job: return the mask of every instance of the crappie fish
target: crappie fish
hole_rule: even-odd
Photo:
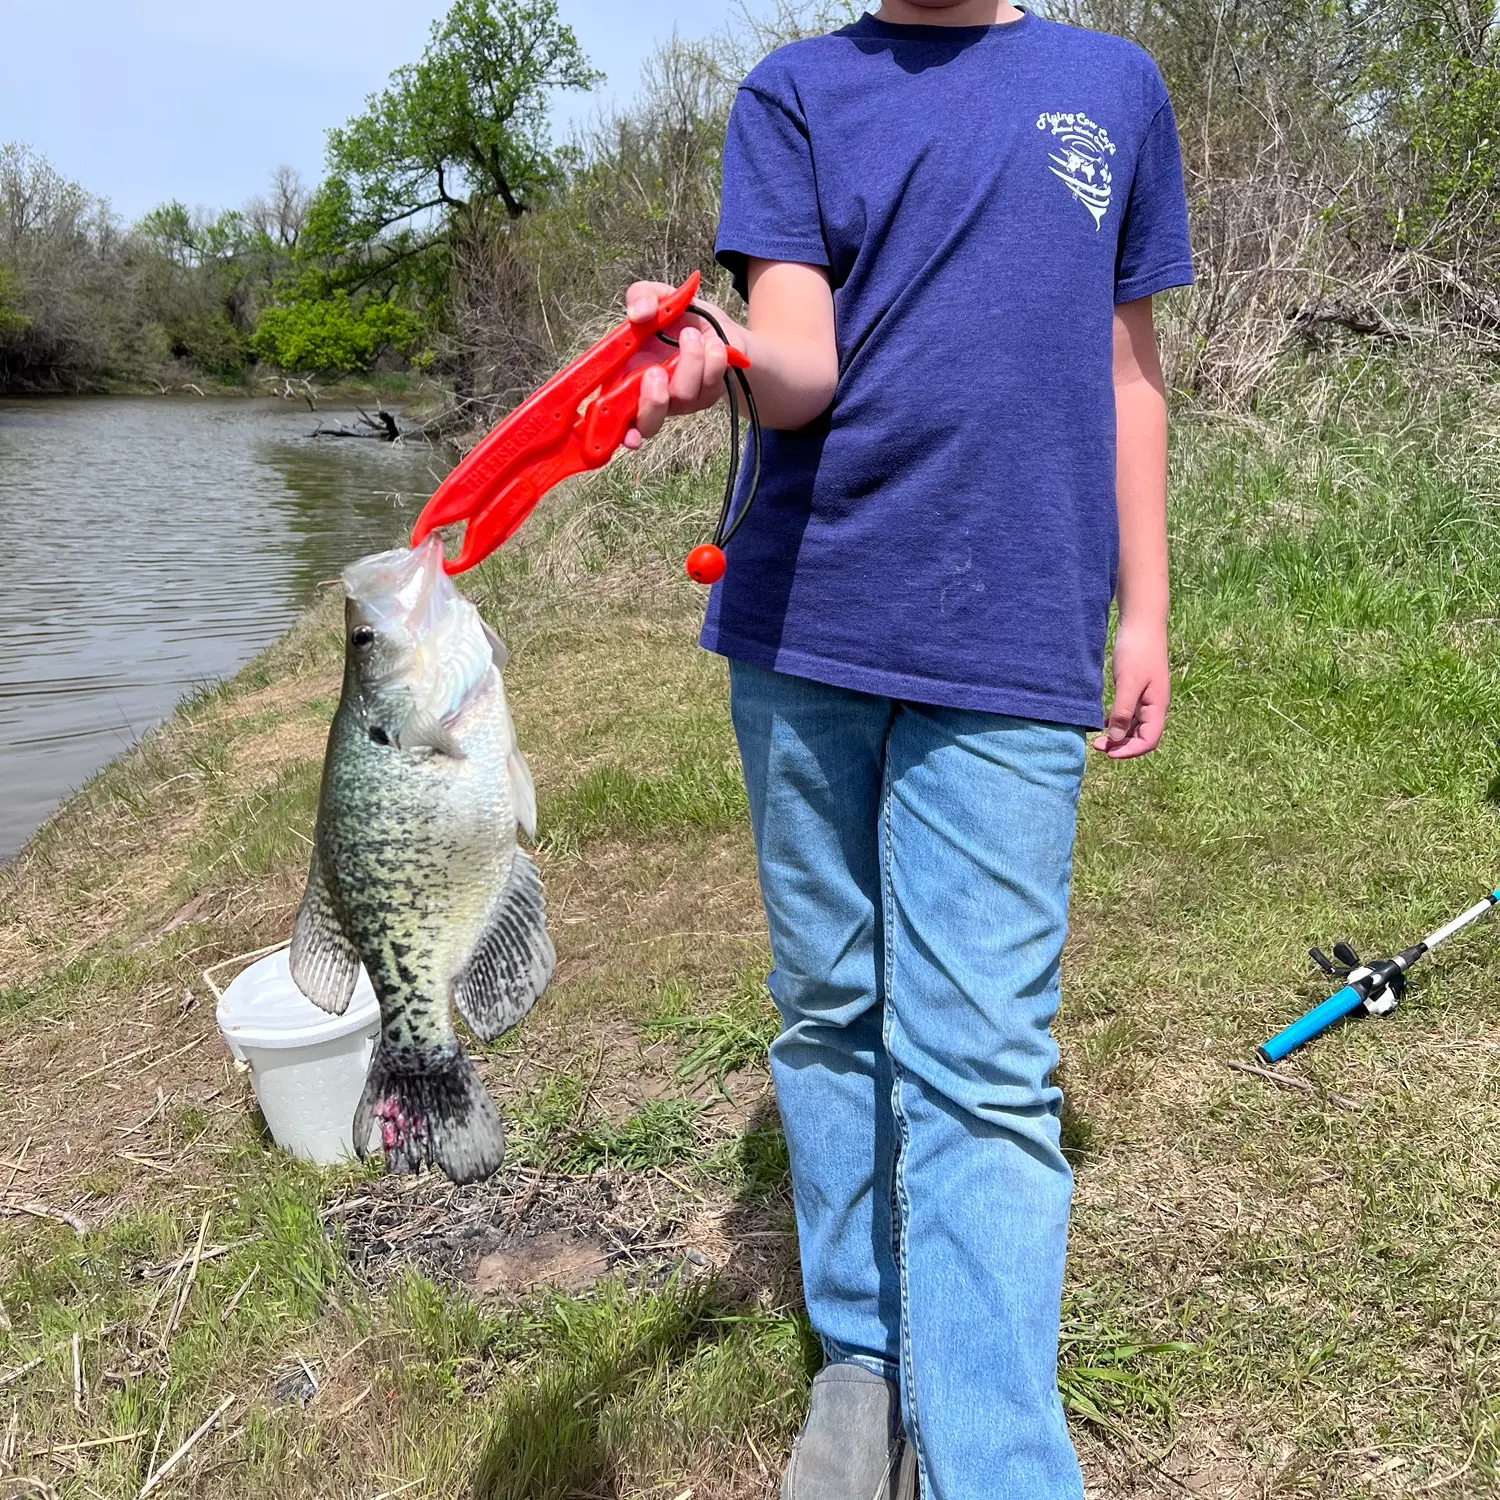
[[[505,1136],[496,1110],[454,1030],[454,1006],[479,1038],[491,1040],[521,1022],[551,978],[555,961],[538,870],[517,842],[517,826],[534,835],[536,793],[516,740],[501,676],[506,650],[443,572],[441,542],[435,536],[415,550],[400,549],[361,559],[344,570],[346,650],[342,695],[327,742],[311,868],[290,945],[292,977],[309,1000],[336,1014],[347,1009],[362,961],[379,999],[383,1029],[354,1119],[353,1140],[361,1157],[381,1148],[389,1169],[402,1173],[434,1164],[459,1183],[483,1180],[500,1168]]]

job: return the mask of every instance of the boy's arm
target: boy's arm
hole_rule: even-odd
[[[751,259],[748,270],[749,310],[747,326],[736,323],[713,304],[707,304],[722,323],[731,343],[749,357],[752,368],[747,372],[762,422],[769,428],[791,430],[805,426],[825,410],[833,398],[838,375],[832,294],[826,270],[812,265]],[[635,448],[658,432],[667,417],[707,409],[723,396],[726,362],[723,344],[704,321],[689,313],[673,333],[680,341],[682,359],[670,383],[660,365],[678,352],[663,344],[650,345],[634,362],[656,365],[644,378],[636,428],[626,435],[626,446]],[[632,286],[627,293],[627,313],[632,322],[649,322],[655,315],[658,297],[673,288],[645,281]]]
[[[1095,740],[1095,748],[1118,760],[1140,756],[1154,750],[1163,732],[1170,692],[1167,649],[1168,573],[1166,516],[1167,414],[1164,385],[1153,327],[1151,297],[1116,306],[1114,321],[1114,385],[1117,421],[1117,504],[1119,531],[1118,615],[1113,662],[1114,698],[1105,733]]]

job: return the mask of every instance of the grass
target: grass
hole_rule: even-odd
[[[737,825],[746,815],[745,790],[736,765],[725,758],[722,751],[716,756],[684,756],[670,765],[662,776],[640,777],[627,768],[611,764],[598,767],[551,804],[544,847],[557,852],[574,852],[585,843],[605,838],[619,839],[640,838],[685,827],[719,828]]]
[[[473,1051],[510,1128],[510,1166],[483,1190],[402,1184],[360,1167],[316,1173],[278,1155],[215,1038],[204,968],[283,937],[300,893],[339,645],[326,606],[232,683],[197,694],[165,728],[98,778],[0,879],[0,1427],[0,1492],[127,1498],[230,1395],[234,1400],[158,1490],[206,1497],[372,1495],[770,1497],[815,1363],[798,1295],[787,1161],[765,1070],[775,1017],[720,662],[692,649],[699,597],[676,576],[711,499],[712,477],[636,490],[620,470],[541,517],[525,549],[506,548],[470,589],[512,647],[507,684],[541,794],[541,853],[560,964],[552,992],[519,1034]],[[1309,374],[1294,407],[1235,422],[1186,415],[1174,434],[1174,711],[1162,753],[1136,765],[1090,767],[1081,810],[1061,1035],[1076,1210],[1062,1340],[1062,1387],[1093,1497],[1480,1497],[1500,1488],[1500,1356],[1496,1352],[1500,1011],[1492,987],[1499,932],[1481,924],[1422,970],[1396,1016],[1342,1027],[1282,1067],[1307,1088],[1282,1087],[1228,1067],[1327,990],[1304,956],[1310,943],[1400,947],[1492,886],[1499,861],[1500,396],[1480,380],[1434,392],[1387,364]],[[188,1272],[206,1212],[206,1256]]]
[[[675,1076],[681,1080],[695,1080],[711,1074],[721,1090],[729,1073],[766,1065],[768,1050],[778,1031],[778,1017],[768,1002],[764,968],[758,965],[738,977],[735,988],[724,1008],[707,1014],[681,1013],[677,1005],[685,997],[680,986],[668,986],[658,1004],[665,1012],[646,1021],[646,1031],[665,1035],[688,1049],[676,1065]]]

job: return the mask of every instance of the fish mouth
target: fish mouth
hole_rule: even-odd
[[[440,537],[435,534],[414,549],[400,548],[360,559],[346,567],[340,575],[345,594],[360,619],[380,630],[398,626],[418,640],[436,625],[459,596],[443,569],[444,550]]]
[[[414,549],[401,548],[363,558],[349,565],[341,575],[346,598],[347,658],[368,700],[381,703],[381,724],[404,748],[413,716],[425,724],[448,724],[488,681],[496,659],[478,612],[459,592],[445,571],[443,541],[435,534]],[[364,627],[373,630],[374,640],[361,642],[356,638]]]

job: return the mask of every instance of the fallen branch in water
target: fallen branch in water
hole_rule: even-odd
[[[307,402],[310,411],[316,411],[317,398],[320,393],[312,384],[310,378],[304,377],[294,383],[290,377],[282,376],[268,378],[269,394],[278,399],[289,400],[303,399]]]
[[[388,442],[394,442],[406,435],[401,432],[393,414],[383,410],[377,411],[378,421],[360,408],[356,408],[361,419],[361,426],[342,425],[335,427],[324,427],[321,423],[309,436],[313,438],[321,437],[375,439]]]

